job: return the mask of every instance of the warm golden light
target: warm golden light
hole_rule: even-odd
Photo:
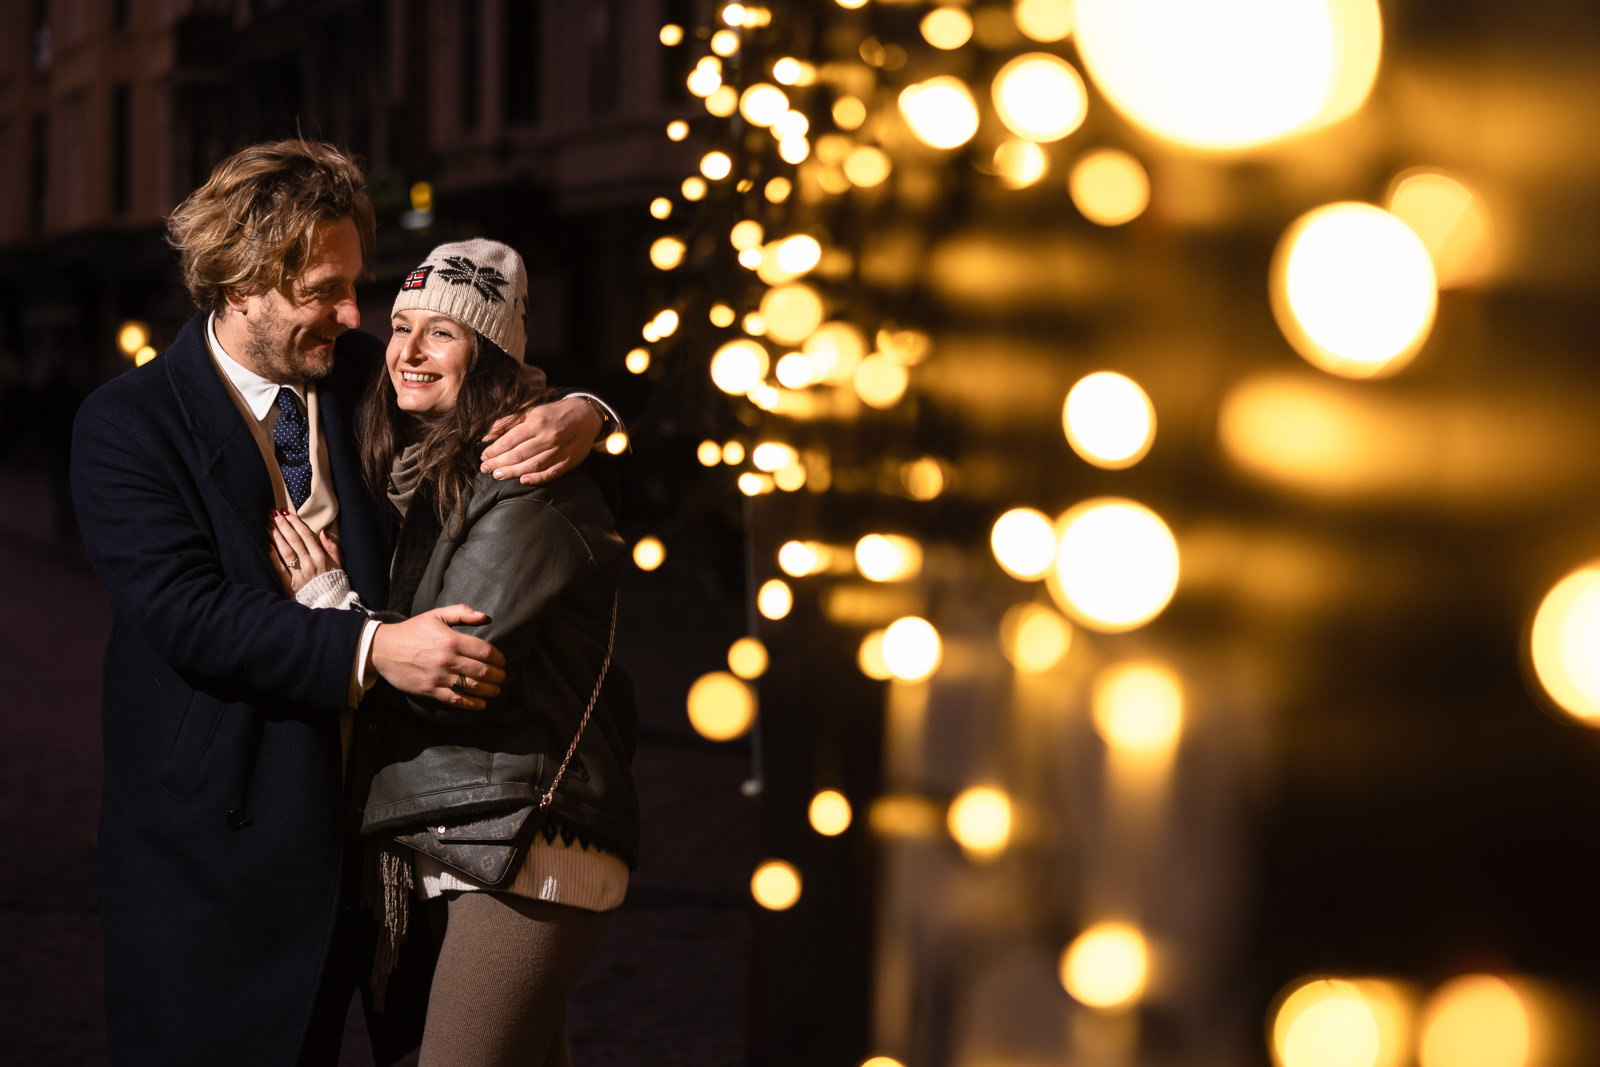
[[[721,151],[711,151],[701,158],[700,171],[707,178],[713,180],[720,180],[728,177],[732,169],[732,162],[730,157]]]
[[[1014,7],[1014,16],[1018,29],[1030,39],[1044,43],[1059,41],[1070,35],[1074,25],[1073,0],[1016,0]]]
[[[992,526],[990,542],[993,553],[1002,570],[1014,578],[1030,581],[1044,578],[1054,564],[1058,548],[1058,539],[1051,520],[1041,512],[1030,508],[1014,508],[1001,515]]]
[[[732,740],[743,735],[749,730],[756,713],[755,694],[746,683],[730,673],[718,671],[704,674],[693,683],[687,697],[688,716],[694,729],[708,739],[716,741]]]
[[[785,492],[794,492],[805,486],[809,476],[805,467],[802,463],[795,463],[778,469],[772,473],[774,482],[778,489]]]
[[[718,465],[722,458],[722,448],[714,440],[704,440],[698,445],[696,453],[697,460],[702,466],[711,467]]]
[[[1074,68],[1063,59],[1047,53],[1029,53],[1014,58],[1002,67],[993,81],[992,94],[997,113],[1006,127],[1019,137],[1034,142],[1052,142],[1066,137],[1081,125],[1087,115],[1088,99],[1083,79]]]
[[[810,359],[801,352],[790,352],[780,358],[774,368],[774,373],[780,384],[789,389],[802,389],[814,381],[813,369]]]
[[[727,654],[727,660],[731,673],[744,680],[752,680],[764,674],[768,666],[769,660],[768,652],[764,644],[756,637],[746,636],[735,641],[730,647]]]
[[[758,610],[763,617],[775,621],[785,618],[793,608],[793,594],[788,584],[779,579],[770,579],[761,586],[758,592],[757,603]]]
[[[1600,725],[1600,559],[1567,575],[1550,590],[1538,608],[1531,631],[1532,668],[1540,685],[1556,705],[1585,724]]]
[[[1127,924],[1106,922],[1094,925],[1082,932],[1063,953],[1060,964],[1060,981],[1069,994],[1088,1006],[1104,1010],[1122,1009],[1132,1005],[1142,996],[1149,970],[1148,950],[1144,937],[1139,930]]]
[[[1408,363],[1429,335],[1437,304],[1437,287],[1431,259],[1420,238],[1399,219],[1372,205],[1346,201],[1317,209],[1297,219],[1280,241],[1273,263],[1271,289],[1273,309],[1285,337],[1304,358],[1325,371],[1350,378],[1370,378],[1390,375]]]
[[[797,234],[777,242],[773,250],[773,257],[780,270],[791,278],[806,274],[817,266],[822,256],[822,246],[816,238],[807,234]]]
[[[959,7],[945,6],[936,8],[923,18],[920,25],[920,30],[925,40],[934,47],[944,50],[959,49],[971,39],[973,32],[973,20],[966,10]]]
[[[743,4],[737,3],[730,3],[722,11],[722,19],[725,24],[731,27],[742,26],[747,12]]]
[[[746,455],[745,445],[736,440],[731,440],[722,445],[721,457],[724,464],[731,466],[736,466],[743,463]]]
[[[743,250],[760,245],[763,239],[764,231],[762,226],[758,221],[746,219],[735,224],[730,231],[730,242],[735,249]]]
[[[1237,149],[1262,144],[1345,117],[1364,102],[1376,76],[1381,48],[1381,26],[1376,0],[1231,0],[1203,3],[1186,0],[1077,0],[1075,37],[1087,70],[1113,106],[1147,131],[1184,146],[1205,149]]]
[[[691,93],[699,97],[708,98],[723,86],[720,72],[717,68],[709,66],[698,66],[688,75],[686,84]]]
[[[801,893],[801,880],[797,869],[789,863],[779,860],[769,860],[756,869],[751,881],[751,893],[759,905],[770,910],[779,911],[789,909],[799,900]]]
[[[764,196],[770,203],[781,203],[786,201],[791,194],[793,186],[791,181],[787,177],[778,176],[769,180],[764,187]]]
[[[870,407],[884,409],[894,406],[903,396],[909,386],[909,373],[900,363],[885,353],[873,353],[861,359],[852,378],[852,383],[857,396]]]
[[[153,346],[146,344],[133,354],[133,358],[136,366],[143,366],[157,356],[157,351]]]
[[[859,646],[857,658],[858,667],[867,677],[880,681],[889,680],[894,676],[883,656],[883,644],[885,631],[880,629],[868,633]]]
[[[710,323],[719,328],[725,328],[732,325],[736,317],[735,313],[732,308],[725,304],[718,303],[713,305],[709,310],[708,316]]]
[[[936,460],[930,457],[923,457],[903,464],[900,470],[901,481],[909,498],[925,502],[936,498],[945,490],[946,478],[943,466]]]
[[[1025,188],[1039,181],[1048,170],[1048,161],[1042,149],[1032,141],[1019,138],[1009,138],[997,147],[993,159],[995,172],[1008,187],[1015,189]]]
[[[1002,652],[1016,669],[1025,673],[1042,673],[1055,667],[1070,651],[1072,631],[1069,623],[1055,611],[1040,604],[1024,603],[1011,607],[1002,618],[1000,626],[1000,641]]]
[[[882,653],[885,665],[894,677],[903,681],[914,682],[925,680],[937,670],[942,658],[942,644],[938,632],[929,622],[917,616],[906,616],[897,620],[886,629],[883,638]]]
[[[816,71],[813,66],[792,57],[784,57],[774,62],[772,70],[774,79],[782,85],[803,86],[813,84],[816,78]]]
[[[758,310],[746,313],[740,323],[744,332],[753,337],[766,335],[767,329],[765,318]]]
[[[1534,1025],[1527,1003],[1509,983],[1498,977],[1482,974],[1461,976],[1446,983],[1435,991],[1423,1008],[1418,1056],[1420,1067],[1530,1067]]]
[[[1164,609],[1176,590],[1179,573],[1178,546],[1170,530],[1155,512],[1133,501],[1103,497],[1077,505],[1062,516],[1056,524],[1060,532],[1056,562],[1047,579],[1047,587],[1059,606],[1078,622],[1101,632],[1122,632],[1146,624]]]
[[[604,447],[607,453],[613,455],[620,455],[629,448],[629,439],[626,433],[619,430],[611,433],[604,439]]]
[[[892,1057],[879,1055],[880,1056],[874,1056],[863,1062],[859,1067],[906,1067],[902,1062]]]
[[[757,444],[751,454],[751,461],[758,470],[772,472],[794,464],[798,462],[798,452],[791,446],[778,442],[767,441]]]
[[[141,349],[148,345],[150,337],[149,327],[145,323],[135,320],[130,320],[123,323],[118,332],[117,342],[119,347],[124,354],[132,357]]]
[[[820,326],[824,317],[823,301],[816,290],[802,283],[793,283],[770,289],[762,298],[759,309],[769,335],[780,342],[791,344],[800,343]]]
[[[948,809],[947,823],[951,836],[968,852],[978,858],[990,858],[1003,851],[1010,839],[1012,824],[1012,807],[1008,796],[1002,791],[993,787],[977,786],[967,789],[957,796]]]
[[[718,31],[712,35],[709,44],[712,51],[719,56],[728,57],[736,53],[740,47],[740,40],[739,35],[731,30],[725,29]]]
[[[652,200],[649,206],[650,215],[657,219],[666,219],[672,214],[673,206],[671,201],[664,197],[657,197]]]
[[[689,132],[689,127],[688,123],[682,120],[674,120],[667,125],[666,132],[669,139],[675,142],[683,141],[687,136]]]
[[[818,328],[803,344],[803,353],[810,360],[816,380],[836,383],[851,381],[860,363],[866,354],[866,342],[860,330],[848,322],[836,321],[827,323]]]
[[[701,200],[706,196],[708,189],[705,180],[697,176],[690,176],[681,183],[681,192],[685,199],[692,202]]]
[[[1183,724],[1183,695],[1179,679],[1168,669],[1157,664],[1127,663],[1107,668],[1098,674],[1093,684],[1092,715],[1096,731],[1107,745],[1116,750],[1154,754],[1169,752],[1177,745]]]
[[[839,7],[849,10],[859,9],[864,6],[867,0],[835,0]]]
[[[739,94],[734,87],[724,84],[705,98],[705,105],[707,112],[715,116],[725,118],[731,116],[738,108]]]
[[[682,263],[686,250],[684,242],[675,237],[668,236],[659,238],[652,243],[649,253],[652,264],[660,270],[673,270]]]
[[[843,794],[835,790],[822,790],[814,796],[809,806],[808,813],[810,824],[816,832],[825,836],[839,836],[850,826],[852,819],[852,810],[848,800]]]
[[[776,86],[764,83],[756,83],[746,88],[739,98],[739,113],[752,125],[765,128],[772,125],[778,118],[789,110],[788,96]]]
[[[844,160],[842,168],[845,176],[852,184],[864,188],[874,187],[885,181],[891,172],[891,163],[888,155],[880,149],[873,146],[861,146],[852,150],[849,156]]]
[[[1063,406],[1062,421],[1067,440],[1075,452],[1093,465],[1107,469],[1122,469],[1133,465],[1145,456],[1154,442],[1155,414],[1152,403],[1138,384],[1120,373],[1102,371],[1083,377],[1070,390]]]
[[[847,95],[839,98],[834,102],[831,111],[835,123],[841,130],[852,131],[860,127],[865,121],[867,113],[864,103],[856,97]]]
[[[714,384],[722,391],[731,395],[744,395],[753,386],[764,378],[769,368],[769,357],[765,348],[756,341],[740,338],[725,343],[715,351],[710,364],[710,374]]]
[[[775,481],[770,475],[754,472],[745,472],[740,474],[737,480],[737,487],[742,494],[752,497],[772,492],[775,487]]]
[[[647,536],[636,543],[632,553],[635,564],[642,571],[652,571],[656,569],[665,561],[665,548],[660,540],[652,536]]]
[[[664,46],[673,47],[681,43],[684,38],[684,31],[682,26],[668,23],[662,26],[659,33],[659,40]]]
[[[912,132],[921,141],[933,148],[950,149],[966,143],[977,131],[979,118],[976,104],[969,89],[961,80],[951,76],[940,76],[906,87],[898,96],[899,108]]]
[[[751,247],[740,250],[737,258],[740,265],[748,269],[755,270],[760,268],[765,260],[762,250],[758,247]]]
[[[780,547],[777,558],[780,569],[791,577],[803,577],[827,571],[831,563],[832,550],[828,545],[817,542],[788,541]]]
[[[1353,979],[1322,978],[1303,981],[1281,999],[1272,1019],[1271,1050],[1275,1067],[1400,1067],[1411,1058],[1411,998],[1393,982],[1379,979]]]
[[[1068,180],[1069,192],[1080,213],[1091,222],[1105,226],[1122,225],[1141,215],[1149,204],[1150,196],[1149,178],[1141,164],[1131,155],[1115,149],[1101,149],[1087,153],[1075,163]]]
[[[1482,279],[1490,271],[1492,251],[1489,214],[1483,200],[1461,181],[1443,174],[1422,170],[1413,170],[1401,175],[1392,186],[1388,202],[1388,210],[1413,230],[1423,242],[1433,262],[1439,289],[1467,286]]]
[[[856,542],[854,554],[857,571],[873,582],[901,581],[916,577],[920,572],[922,564],[922,548],[915,540],[899,535],[868,534]]]

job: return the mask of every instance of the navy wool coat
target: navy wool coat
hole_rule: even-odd
[[[161,356],[103,386],[83,404],[74,427],[71,486],[88,553],[110,596],[114,621],[103,671],[104,783],[99,845],[109,1039],[113,1064],[292,1065],[298,1056],[338,909],[344,811],[339,720],[363,619],[355,612],[311,611],[284,597],[267,557],[272,488],[261,452],[209,357],[200,313]],[[339,338],[334,370],[318,387],[321,427],[340,509],[338,521],[346,569],[366,604],[386,603],[391,520],[361,482],[355,435],[357,403],[382,358],[376,339],[353,331]]]

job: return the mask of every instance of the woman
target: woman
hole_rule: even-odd
[[[624,550],[603,495],[584,466],[547,485],[527,486],[476,472],[476,448],[497,420],[540,401],[522,374],[526,277],[520,257],[506,245],[481,239],[439,246],[407,277],[394,303],[386,367],[366,401],[363,450],[366,477],[392,501],[402,523],[391,574],[390,610],[411,616],[444,604],[471,603],[490,617],[468,631],[494,644],[507,658],[503,686],[462,677],[453,704],[392,694],[366,701],[353,771],[371,777],[361,818],[383,883],[389,952],[381,950],[374,978],[380,991],[407,923],[407,896],[446,900],[447,921],[427,1008],[421,1064],[566,1063],[566,999],[621,901],[637,854],[639,811],[629,769],[637,727],[631,695],[610,671],[617,570]],[[274,564],[286,588],[312,606],[352,606],[335,546],[289,513],[273,516]],[[486,820],[502,831],[532,810],[514,866],[492,885],[435,860],[449,839]]]

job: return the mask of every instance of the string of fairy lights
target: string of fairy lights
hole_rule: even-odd
[[[1159,189],[1159,171],[1130,151],[1079,137],[1096,95],[1156,155],[1242,153],[1322,135],[1359,111],[1378,77],[1384,35],[1377,0],[1029,0],[977,6],[832,0],[798,26],[761,4],[718,3],[712,27],[662,26],[662,45],[695,53],[683,81],[709,118],[671,123],[664,134],[679,143],[695,132],[708,147],[674,195],[655,198],[649,212],[667,228],[648,250],[656,269],[709,279],[651,317],[624,364],[644,376],[665,359],[703,360],[708,381],[737,415],[738,433],[698,445],[700,464],[727,468],[744,496],[829,491],[843,473],[807,426],[896,412],[938,356],[939,333],[900,309],[876,309],[862,283],[862,243],[834,240],[887,194],[936,199],[927,178],[960,150],[1001,190],[1037,189],[1058,171],[1061,203],[1095,226],[1124,227],[1143,217]],[[1441,290],[1483,284],[1496,264],[1490,210],[1467,178],[1420,165],[1393,174],[1382,204],[1339,200],[1286,220],[1264,288],[1284,341],[1331,380],[1372,381],[1402,372],[1431,335]],[[1026,592],[1002,618],[995,648],[1021,676],[1052,672],[1073,650],[1075,633],[1128,634],[1160,616],[1180,589],[1181,542],[1158,511],[1128,496],[1095,496],[1052,516],[1022,500],[993,517],[989,542],[995,563]],[[1504,1065],[1529,1065],[1550,1010],[1533,985],[1516,978],[1467,974],[1430,991],[1383,978],[1310,978],[1291,984],[1272,1009],[1269,1050],[1281,1067],[1391,1067],[1416,1056],[1425,1067],[1462,1067],[1466,1050],[1510,1042]],[[1337,393],[1266,379],[1235,389],[1217,415],[1217,447],[1226,461],[1269,482],[1359,476],[1362,451],[1335,437],[1298,452],[1286,424],[1339,426]],[[1539,691],[1573,717],[1600,721],[1600,560],[1575,569],[1547,594],[1530,628],[1529,658]],[[1091,720],[1113,758],[1164,775],[1184,735],[1184,679],[1160,661],[1111,662],[1091,682]],[[843,544],[796,538],[757,565],[756,612],[777,621],[794,609],[796,583],[862,579],[887,586],[920,581],[928,546],[886,530]],[[1158,410],[1132,375],[1104,369],[1082,376],[1061,399],[1062,432],[1075,455],[1113,473],[1139,465],[1155,442]],[[1078,1004],[1101,1014],[1137,1011],[1151,972],[1151,949],[1135,922],[1094,916],[1060,952],[1060,983]],[[688,691],[688,718],[705,738],[735,740],[750,731],[769,651],[755,634],[731,646],[726,669],[704,673]],[[893,686],[919,686],[938,676],[945,644],[931,619],[908,613],[863,636],[858,669]],[[1004,852],[1015,815],[1005,789],[982,782],[958,794],[943,812],[945,829],[975,863]],[[959,474],[947,456],[898,455],[894,493],[912,502],[936,500]],[[776,858],[755,870],[751,893],[763,907],[781,911],[800,900],[804,872]],[[832,787],[815,793],[807,817],[818,834],[843,834],[856,818],[850,798]],[[652,571],[666,558],[661,540],[647,536],[633,550],[637,566]],[[872,825],[893,823],[896,798],[878,798]]]

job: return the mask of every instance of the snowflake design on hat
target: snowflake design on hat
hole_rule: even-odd
[[[492,302],[504,302],[504,297],[499,287],[509,286],[510,282],[499,270],[491,266],[481,266],[464,256],[446,256],[445,261],[448,266],[437,271],[437,276],[455,285],[471,285],[486,299]]]

